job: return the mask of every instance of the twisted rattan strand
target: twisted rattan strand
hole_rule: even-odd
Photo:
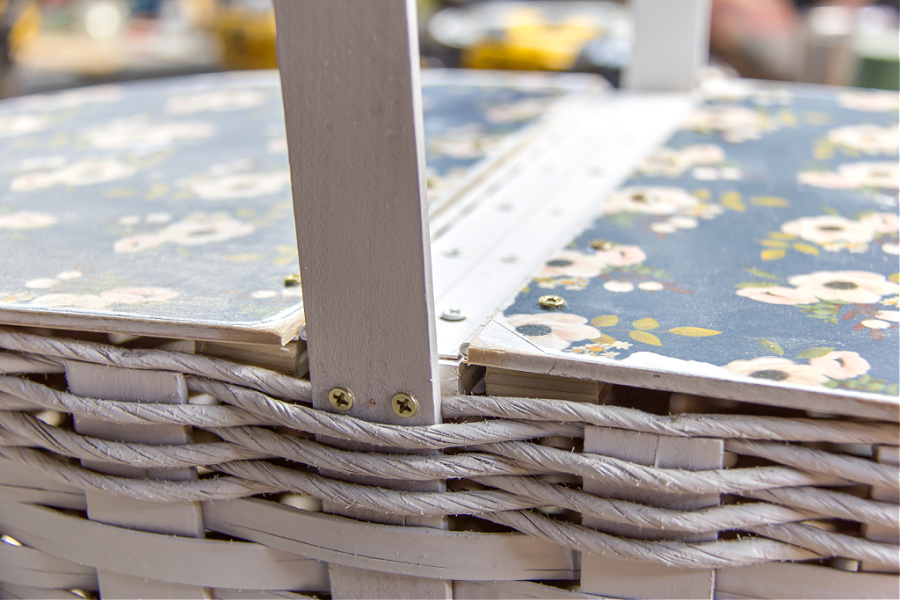
[[[900,466],[874,462],[870,460],[792,445],[756,441],[728,440],[725,446],[728,451],[760,457],[782,464],[789,465],[809,472],[830,474],[856,482],[879,486],[896,486],[900,479]]]
[[[896,546],[860,540],[850,543],[829,532],[813,535],[804,529],[773,529],[773,535],[792,535],[796,540],[789,545],[757,537],[730,542],[685,543],[673,542],[648,542],[617,537],[586,528],[541,517],[531,512],[510,511],[495,513],[483,513],[483,517],[550,541],[578,550],[641,559],[689,568],[744,566],[777,560],[798,560],[845,555],[849,558],[864,558],[879,564],[889,564],[896,551]],[[234,491],[245,495],[282,490],[303,480],[301,474],[285,469],[275,477],[270,485],[233,478],[220,478],[189,482],[164,482],[127,479],[96,474],[80,467],[74,467],[35,452],[20,449],[0,448],[0,455],[28,465],[69,484],[144,500],[161,500],[176,497],[179,501],[221,499],[234,496]],[[447,494],[407,492],[374,488],[330,480],[319,476],[305,475],[306,487],[322,497],[347,501],[400,514],[405,510],[433,510],[448,501]],[[504,504],[522,503],[521,499],[500,493],[482,492],[481,494],[465,493],[451,502],[461,507],[472,501],[472,506],[500,507]],[[221,467],[252,476],[259,473],[259,463],[229,463]],[[803,550],[794,544],[816,545],[816,551]],[[267,466],[263,469],[274,473],[278,471]]]
[[[49,358],[87,362],[130,369],[171,371],[200,376],[243,385],[249,385],[266,393],[282,398],[308,402],[312,396],[309,382],[268,370],[210,357],[162,350],[130,350],[111,345],[82,341],[63,340],[24,333],[0,327],[0,347],[14,351],[34,354]]]
[[[529,506],[561,506],[603,519],[629,523],[635,526],[688,531],[718,531],[737,527],[786,522],[817,517],[849,518],[848,511],[799,511],[767,504],[749,504],[721,507],[689,512],[660,509],[622,501],[600,499],[581,491],[552,485],[531,478],[495,476],[505,474],[524,475],[547,472],[547,469],[524,469],[505,457],[474,453],[445,456],[405,456],[340,450],[315,442],[281,435],[259,428],[220,429],[215,431],[232,443],[215,443],[168,446],[120,443],[86,437],[42,423],[28,414],[10,414],[4,428],[20,437],[16,439],[4,436],[5,444],[34,445],[74,458],[144,467],[163,467],[167,468],[209,466],[231,461],[270,457],[286,458],[314,467],[351,475],[406,480],[421,480],[474,477],[487,484],[527,498]],[[897,526],[897,516],[890,505],[844,495],[841,504],[854,499],[853,514],[858,520],[890,526]],[[841,494],[810,489],[821,494]],[[860,513],[869,519],[860,519]]]

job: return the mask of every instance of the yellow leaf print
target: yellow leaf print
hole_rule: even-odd
[[[104,197],[111,198],[129,198],[137,195],[137,190],[133,188],[111,188],[103,191],[102,194]]]
[[[783,249],[766,249],[761,252],[761,259],[765,261],[779,260],[785,257],[786,253]]]
[[[895,283],[900,283],[900,273],[894,273],[888,277],[888,280]]]
[[[652,318],[648,317],[634,321],[632,324],[636,329],[643,330],[650,330],[655,329],[659,327],[659,323]]]
[[[604,334],[600,334],[602,335],[597,338],[592,339],[591,341],[603,344],[611,344],[616,342],[617,340],[611,336]]]
[[[796,236],[788,234],[781,232],[771,232],[768,236],[775,239],[786,240],[792,240],[796,239]]]
[[[785,126],[790,127],[797,127],[798,120],[796,114],[792,111],[788,109],[783,109],[779,111],[778,116],[781,121]]]
[[[245,254],[239,254],[224,256],[222,257],[224,261],[243,263],[249,262],[253,262],[265,259],[267,257],[263,254],[257,253],[249,253]]]
[[[786,199],[778,197],[762,196],[751,198],[751,203],[756,206],[775,207],[786,207],[790,205],[790,202]]]
[[[662,345],[661,341],[656,336],[645,331],[633,330],[635,331],[629,331],[629,336],[636,341],[651,345],[660,346]]]
[[[810,244],[799,242],[795,242],[792,247],[799,252],[806,254],[813,255],[819,255],[819,249],[815,246]]]
[[[763,239],[765,240],[760,240],[760,244],[766,247],[781,248],[787,248],[789,244],[783,241],[775,240]]]
[[[724,207],[734,211],[743,212],[747,209],[743,202],[741,194],[734,190],[723,192],[720,198],[721,203]]]
[[[669,332],[678,335],[688,337],[708,337],[712,336],[719,335],[723,332],[713,330],[695,327],[676,327],[669,330]]]
[[[816,160],[824,160],[832,158],[834,155],[834,146],[830,142],[822,141],[815,145],[813,151],[813,155]]]
[[[596,327],[612,327],[618,324],[619,320],[618,316],[614,315],[605,315],[596,317],[589,322]]]

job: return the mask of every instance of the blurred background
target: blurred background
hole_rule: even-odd
[[[276,67],[275,24],[270,0],[0,0],[0,97],[110,82],[214,71]],[[712,0],[710,43],[713,64],[723,71],[746,77],[892,89],[900,87],[898,0]],[[422,64],[429,67],[595,72],[616,84],[622,68],[628,63],[632,30],[627,3],[608,0],[419,0]]]

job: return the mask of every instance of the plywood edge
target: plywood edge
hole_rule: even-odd
[[[78,315],[39,311],[0,308],[0,325],[41,327],[68,330],[194,340],[284,345],[297,335],[305,323],[302,306],[288,313],[282,313],[275,318],[257,323],[223,324],[116,316]]]
[[[820,391],[796,386],[772,386],[739,379],[727,379],[703,373],[704,363],[695,363],[696,369],[693,374],[682,373],[601,359],[584,360],[577,357],[551,353],[529,342],[493,319],[471,343],[468,349],[468,362],[481,366],[581,379],[593,379],[608,383],[691,394],[752,403],[829,413],[843,414],[900,423],[900,399],[882,395],[846,391],[835,393],[824,389]],[[689,361],[681,361],[687,368],[693,364]]]

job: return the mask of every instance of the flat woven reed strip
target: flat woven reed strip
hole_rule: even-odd
[[[778,560],[805,560],[838,556],[868,561],[877,567],[887,568],[895,564],[898,546],[856,539],[813,528],[779,529],[780,524],[749,528],[761,535],[789,537],[791,541],[785,543],[757,537],[725,542],[686,543],[674,542],[649,542],[614,536],[591,529],[553,520],[523,510],[509,510],[509,506],[526,504],[522,499],[494,492],[436,493],[407,492],[374,488],[268,466],[270,480],[264,484],[238,478],[221,478],[189,482],[138,480],[101,475],[28,450],[0,448],[0,455],[29,466],[71,485],[144,500],[160,500],[173,494],[183,501],[196,501],[224,499],[234,492],[244,496],[246,492],[258,493],[290,490],[313,493],[318,497],[395,514],[442,514],[433,507],[452,502],[454,514],[464,513],[467,506],[492,510],[478,515],[521,531],[573,549],[630,558],[637,558],[685,568],[714,568],[730,566],[745,566]],[[239,462],[222,465],[229,470],[250,477],[259,476],[260,463]]]
[[[900,526],[900,520],[894,505],[861,499],[838,492],[824,491],[815,496],[826,500],[808,504],[800,511],[777,512],[774,507],[768,512],[762,508],[770,505],[732,507],[712,509],[713,513],[735,512],[742,517],[749,516],[749,521],[715,520],[715,526],[703,526],[703,513],[685,513],[645,507],[651,515],[662,515],[665,521],[651,522],[630,503],[596,504],[595,497],[580,491],[550,485],[522,476],[553,472],[547,468],[524,468],[510,458],[483,453],[429,456],[403,455],[345,451],[316,442],[277,434],[261,428],[237,428],[212,430],[231,443],[203,443],[180,445],[151,445],[115,442],[84,436],[46,424],[25,413],[8,413],[0,432],[0,445],[40,447],[68,457],[105,463],[151,468],[209,467],[232,461],[265,458],[284,458],[312,467],[350,475],[409,481],[460,478],[473,478],[530,500],[528,507],[556,505],[603,518],[617,520],[596,506],[635,511],[634,525],[689,531],[701,528],[708,531],[804,518],[825,517],[847,518],[889,526]],[[293,490],[314,495],[310,490]],[[747,490],[744,495],[752,495],[755,490]],[[757,520],[766,514],[770,520]],[[519,477],[498,477],[498,475],[515,475]],[[448,510],[445,514],[459,514]]]

